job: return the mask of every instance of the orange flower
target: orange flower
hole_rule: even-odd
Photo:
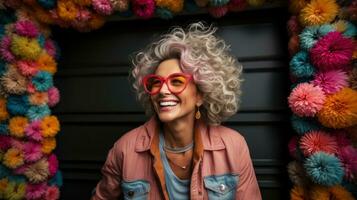
[[[318,112],[317,116],[319,121],[325,126],[331,128],[346,128],[352,126],[357,125],[357,91],[349,88],[345,88],[340,91],[336,93],[326,97],[326,99],[322,109]]]
[[[331,196],[330,194],[331,199],[338,200],[353,200],[355,199],[350,192],[345,189],[345,188],[340,185],[335,185],[337,186],[330,187],[329,190],[331,194]]]
[[[39,58],[37,61],[38,67],[41,70],[46,71],[52,74],[52,75],[57,72],[57,64],[55,60],[49,55],[47,53],[43,53]]]
[[[73,0],[74,3],[81,6],[90,6],[92,2],[91,0]]]
[[[8,111],[7,113],[6,103],[6,99],[2,98],[0,98],[0,121],[6,120],[9,116]]]
[[[328,189],[326,187],[318,185],[314,185],[310,191],[310,194],[311,200],[330,200],[329,195],[330,195]]]
[[[4,197],[2,195],[5,191],[8,186],[8,182],[9,183],[7,178],[4,178],[0,180],[0,198]]]
[[[29,100],[32,105],[45,105],[48,101],[48,93],[46,92],[35,92],[29,96]]]
[[[10,133],[10,135],[21,138],[25,136],[25,129],[28,124],[28,119],[26,117],[16,116],[17,117],[13,117],[9,120],[9,124],[8,126]]]
[[[56,146],[56,142],[55,138],[51,137],[49,138],[45,138],[42,142],[42,152],[46,154],[50,154],[55,148]]]
[[[33,6],[32,13],[38,20],[38,21],[42,22],[46,24],[53,24],[54,22],[53,18],[52,17],[49,12],[42,8],[43,7],[37,6]]]
[[[24,164],[24,155],[22,151],[16,148],[10,148],[5,154],[4,156],[3,163],[6,166],[13,169],[14,168],[16,168]]]
[[[60,124],[56,116],[47,116],[42,119],[41,124],[42,135],[45,137],[53,137],[57,134],[60,129]]]
[[[290,192],[290,196],[291,198],[289,199],[294,200],[302,200],[306,199],[304,197],[304,189],[300,186],[296,186],[296,184]]]
[[[57,2],[57,12],[60,18],[61,18],[66,21],[70,21],[74,20],[77,16],[78,10],[77,5],[71,1],[65,0],[60,0],[58,1]]]
[[[290,0],[289,4],[289,8],[290,12],[294,14],[295,15],[299,13],[301,9],[305,7],[307,3],[305,0]]]
[[[161,7],[162,7],[166,8],[175,13],[181,12],[183,8],[183,0],[155,0],[156,6]]]
[[[333,0],[313,0],[308,4],[301,10],[299,18],[301,23],[306,26],[319,25],[332,22],[335,18],[338,13],[339,7],[337,3]]]
[[[89,26],[92,30],[93,28],[94,30],[99,28],[104,25],[105,21],[105,18],[103,16],[96,14],[93,13],[92,17],[89,21]]]

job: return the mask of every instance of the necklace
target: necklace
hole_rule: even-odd
[[[165,151],[167,151],[173,153],[183,153],[187,151],[192,149],[194,145],[194,144],[193,140],[191,143],[183,147],[175,147],[177,148],[166,146],[166,143],[164,146]]]
[[[191,162],[190,162],[187,164],[183,166],[179,165],[174,162],[166,155],[167,160],[169,161],[174,165],[178,167],[183,170],[185,170],[189,169],[189,167],[191,164]]]

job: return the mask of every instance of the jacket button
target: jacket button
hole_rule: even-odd
[[[219,190],[222,192],[226,190],[226,185],[222,184],[219,185]]]
[[[128,196],[130,197],[134,196],[134,191],[128,191]]]

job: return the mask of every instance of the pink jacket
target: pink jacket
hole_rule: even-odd
[[[190,199],[216,199],[261,200],[261,196],[247,145],[243,137],[236,131],[223,126],[208,126],[200,120],[195,127],[195,144],[193,158],[193,170],[191,179],[190,194]],[[160,158],[159,145],[159,127],[156,118],[154,117],[143,125],[128,132],[118,140],[110,151],[102,170],[103,177],[97,185],[92,200],[117,199],[121,193],[125,199],[169,199],[166,190],[163,165]]]

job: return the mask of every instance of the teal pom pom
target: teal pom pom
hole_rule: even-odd
[[[16,184],[25,183],[26,183],[26,177],[22,175],[12,175],[8,176],[9,181],[11,182],[15,182]]]
[[[55,175],[54,177],[49,180],[49,185],[53,186],[54,185],[58,187],[61,187],[63,185],[63,181],[62,174],[60,170],[58,170]]]
[[[46,91],[53,86],[53,79],[51,74],[45,71],[39,71],[36,75],[32,77],[32,82],[37,91],[43,92]]]
[[[47,104],[46,105],[36,106],[32,106],[29,108],[27,113],[26,116],[27,117],[32,121],[41,119],[42,118],[51,114],[51,110],[49,108]]]
[[[6,64],[3,60],[0,60],[0,76],[2,76],[6,73],[8,68]]]
[[[321,128],[321,127],[316,120],[312,118],[308,118],[300,117],[296,115],[292,115],[291,117],[291,121],[292,127],[299,135],[302,135],[306,133],[306,132],[320,130]]]
[[[37,38],[38,43],[40,44],[41,48],[44,48],[46,38],[45,38],[43,34],[40,34]]]
[[[357,35],[357,30],[356,26],[352,23],[347,21],[346,24],[347,22],[347,26],[346,30],[343,33],[344,36],[353,38],[354,37]]]
[[[155,12],[156,14],[156,15],[163,19],[168,20],[168,19],[172,19],[173,17],[173,13],[169,10],[165,8],[157,7],[156,8]]]
[[[306,159],[304,166],[306,170],[307,173],[313,182],[323,185],[328,186],[332,186],[341,183],[343,179],[344,173],[344,171],[341,163],[339,159],[333,155],[322,152],[317,152]]]
[[[0,179],[10,176],[11,172],[11,170],[3,165],[1,163],[0,166]]]
[[[186,0],[184,3],[184,10],[188,12],[194,12],[198,10],[199,8],[196,3],[192,0]]]
[[[0,40],[4,37],[5,33],[5,29],[4,25],[1,25],[0,23]]]
[[[29,104],[28,97],[24,95],[12,95],[8,97],[7,102],[7,106],[8,112],[12,115],[25,115],[27,112],[29,108]]]
[[[307,50],[313,47],[316,42],[322,37],[326,35],[328,33],[332,31],[334,31],[334,29],[332,25],[324,24],[326,25],[318,26],[309,26],[305,28],[299,36],[300,38],[300,46],[302,49]]]
[[[44,8],[49,10],[55,8],[57,4],[57,1],[55,0],[37,0],[38,4],[42,6]]]
[[[210,6],[214,6],[212,7],[218,6],[222,6],[228,3],[230,1],[228,0],[209,0],[209,2]]]
[[[0,135],[9,135],[8,125],[5,123],[0,123]]]
[[[297,53],[296,53],[290,62],[290,72],[297,78],[311,77],[315,73],[315,69],[311,63],[310,64],[309,54],[305,51],[301,51]]]

